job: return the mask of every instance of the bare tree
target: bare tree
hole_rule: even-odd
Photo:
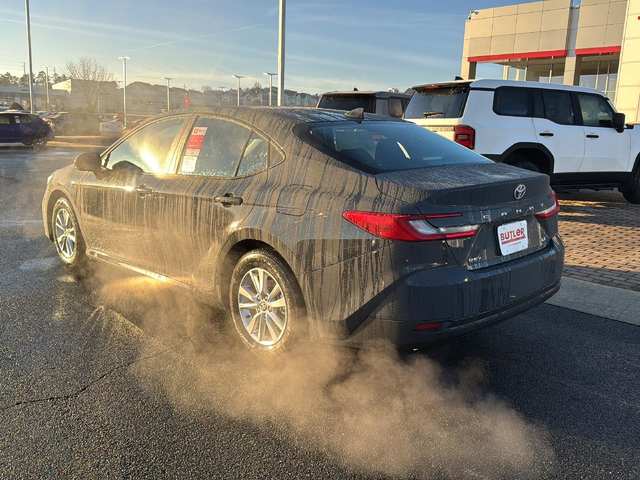
[[[81,94],[84,98],[87,105],[87,110],[93,112],[96,108],[99,102],[99,96],[107,91],[108,83],[113,81],[113,73],[109,71],[105,65],[99,63],[94,59],[87,57],[82,57],[75,61],[68,61],[66,64],[66,69],[64,73],[69,79],[76,80],[76,86]]]
[[[204,93],[208,93],[213,91],[212,87],[207,85],[203,85],[205,86],[202,86],[201,91]]]

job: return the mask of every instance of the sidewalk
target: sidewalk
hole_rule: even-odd
[[[581,191],[577,193],[557,195],[561,206],[559,230],[566,245],[566,254],[564,276],[573,279],[640,292],[640,205],[631,205],[617,192],[603,192]]]

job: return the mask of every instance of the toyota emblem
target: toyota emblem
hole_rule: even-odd
[[[520,200],[521,199],[525,196],[526,192],[526,186],[523,184],[519,184],[521,185],[518,185],[514,192],[514,196],[516,200]]]

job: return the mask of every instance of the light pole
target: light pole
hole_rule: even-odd
[[[277,76],[279,74],[275,73],[271,73],[265,72],[263,74],[270,77],[269,97],[269,106],[272,106],[272,92],[273,80],[273,76]]]
[[[170,77],[163,77],[161,78],[167,81],[167,112],[171,111],[170,110],[170,80],[172,80],[172,78]]]
[[[279,33],[278,76],[278,100],[277,105],[281,107],[284,99],[285,68],[285,34],[286,12],[286,0],[280,0],[280,10]]]
[[[240,106],[240,80],[246,77],[239,75],[233,75],[231,76],[237,79],[237,106]]]
[[[45,81],[46,87],[46,93],[47,111],[51,110],[50,98],[49,93],[49,77],[48,68],[50,68],[50,66],[44,66],[46,75]]]
[[[30,106],[30,113],[34,113],[33,88],[33,79],[32,56],[31,42],[30,23],[30,15],[29,0],[25,0],[26,16],[27,41],[28,51],[29,73],[29,84]]]
[[[127,129],[127,115],[126,92],[126,61],[130,59],[130,57],[122,56],[124,57],[119,57],[119,60],[122,60],[123,64],[123,83],[122,81],[123,87],[123,112],[124,118],[123,125],[123,129]]]

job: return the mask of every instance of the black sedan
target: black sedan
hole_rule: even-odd
[[[227,309],[242,341],[256,351],[276,351],[287,347],[300,335],[356,346],[389,341],[401,347],[414,347],[445,338],[465,334],[521,313],[552,296],[559,289],[565,251],[558,233],[558,205],[547,176],[493,162],[409,122],[362,113],[325,110],[249,107],[178,111],[156,117],[109,147],[102,155],[87,153],[50,176],[42,204],[46,234],[54,243],[62,262],[73,268],[83,268],[89,258],[106,262],[174,284]]]

